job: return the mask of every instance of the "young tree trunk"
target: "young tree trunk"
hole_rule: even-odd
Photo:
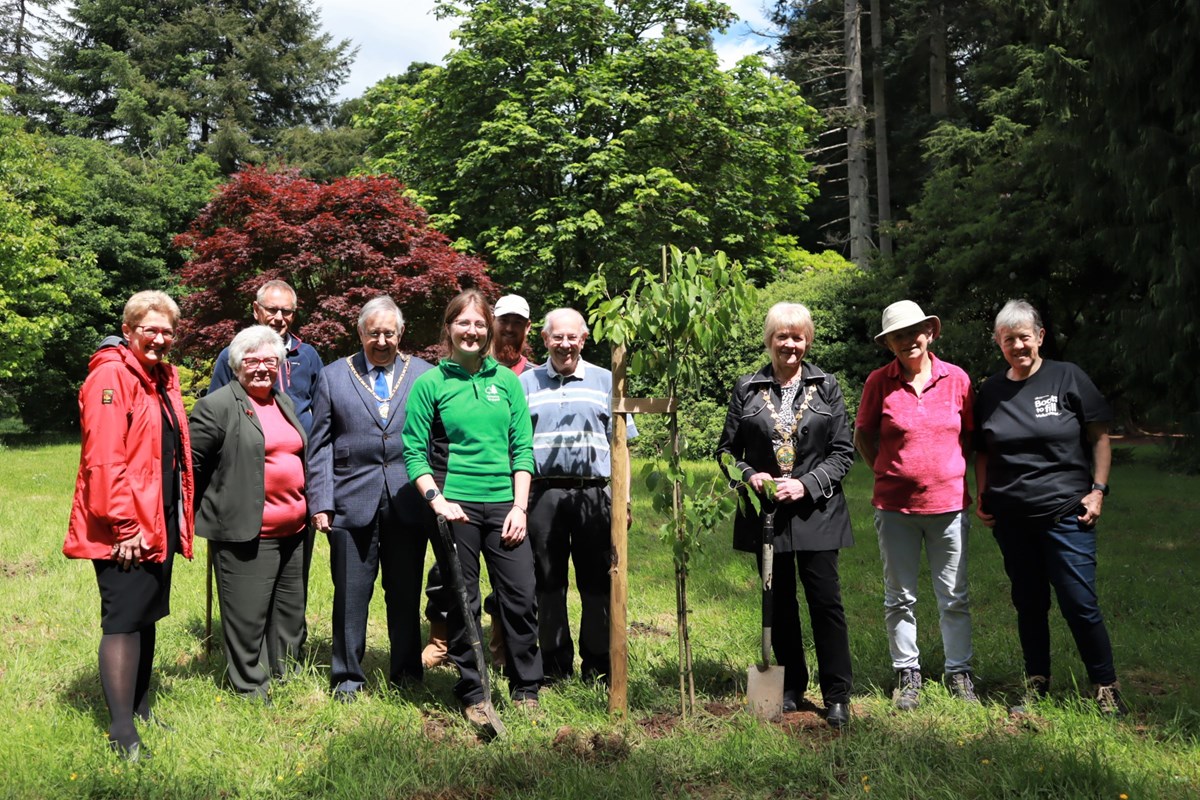
[[[884,83],[881,0],[870,0],[872,56],[875,154],[877,189],[877,213],[879,232],[879,248],[882,257],[891,258],[893,251],[893,244],[890,228],[892,219],[890,193],[890,175]]]
[[[850,259],[862,269],[869,268],[870,236],[870,215],[865,134],[865,109],[862,84],[861,29],[861,12],[859,0],[844,0],[844,25],[847,121],[847,162],[850,238]]]
[[[930,54],[929,84],[930,88],[930,113],[939,118],[948,116],[947,57],[947,34],[943,6],[939,4],[934,7],[930,22],[930,34],[929,38]]]

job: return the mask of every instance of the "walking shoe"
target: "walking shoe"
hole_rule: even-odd
[[[1010,713],[1025,714],[1032,705],[1048,696],[1050,685],[1050,678],[1042,675],[1030,675],[1025,678],[1021,703],[1010,708]]]
[[[463,715],[481,737],[490,738],[495,736],[496,732],[494,727],[488,718],[485,703],[481,702],[465,706],[463,710]]]
[[[538,698],[534,697],[524,697],[512,701],[513,705],[516,709],[530,713],[538,711],[541,707]]]
[[[949,686],[951,694],[963,702],[979,704],[979,700],[976,694],[973,682],[972,677],[969,671],[954,673],[949,676]]]
[[[897,685],[893,695],[893,703],[897,709],[904,711],[914,710],[919,704],[919,697],[922,686],[922,676],[919,669],[913,668],[909,669],[902,669],[897,672]]]
[[[442,621],[430,621],[430,627],[429,640],[421,655],[422,666],[426,669],[432,669],[448,662],[448,633],[446,623]]]
[[[1119,682],[1114,681],[1110,684],[1095,685],[1095,698],[1100,711],[1103,715],[1114,717],[1124,717],[1128,712],[1128,708],[1122,699]]]

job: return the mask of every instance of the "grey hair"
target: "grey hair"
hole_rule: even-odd
[[[772,306],[765,317],[763,339],[765,347],[769,348],[771,340],[778,331],[786,329],[798,329],[811,345],[815,332],[811,312],[803,305],[798,303],[780,302]]]
[[[997,314],[994,323],[994,335],[997,339],[1002,330],[1012,330],[1027,326],[1036,332],[1044,327],[1039,313],[1029,302],[1023,299],[1010,299]]]
[[[404,317],[399,307],[389,295],[382,295],[369,300],[363,307],[358,318],[357,328],[360,334],[365,334],[367,321],[371,317],[383,312],[394,312],[397,322],[397,334],[404,329]]]
[[[291,295],[293,306],[295,306],[298,300],[298,296],[293,287],[283,280],[274,279],[267,281],[260,286],[256,293],[256,301],[259,305],[263,304],[267,292],[273,289],[278,289],[286,291]]]
[[[245,355],[266,346],[270,346],[275,352],[281,363],[287,358],[287,351],[283,340],[276,331],[265,325],[253,325],[239,332],[232,341],[229,347],[229,364],[235,374],[240,372]]]
[[[150,312],[160,313],[169,318],[173,327],[177,325],[180,315],[180,309],[176,302],[164,292],[157,290],[144,290],[136,293],[130,297],[123,309],[123,322],[130,327],[136,326]]]
[[[574,309],[567,307],[553,309],[546,314],[543,323],[543,330],[549,330],[553,322],[556,317],[565,316],[569,314],[576,318],[580,321],[582,328],[582,333],[587,334],[589,331],[586,320],[581,313]]]

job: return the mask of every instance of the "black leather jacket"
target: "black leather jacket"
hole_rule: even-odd
[[[796,459],[791,475],[803,482],[806,496],[797,502],[777,504],[774,547],[779,552],[833,550],[853,545],[850,517],[841,484],[853,461],[853,447],[843,396],[835,377],[804,361],[801,378],[805,386],[798,392],[793,406],[798,412],[809,385],[818,385],[798,426]],[[775,423],[762,393],[768,389],[775,407],[780,403],[780,387],[769,364],[755,374],[739,377],[732,390],[726,422],[715,454],[730,453],[736,460],[743,479],[758,471],[781,476],[770,435]],[[733,547],[739,551],[760,552],[762,544],[762,520],[745,502],[735,518]]]

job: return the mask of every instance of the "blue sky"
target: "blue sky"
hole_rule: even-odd
[[[434,0],[317,0],[323,28],[337,40],[349,39],[360,49],[349,79],[340,92],[343,98],[355,97],[386,75],[401,73],[413,61],[440,62],[453,46],[450,36],[454,20],[436,20],[433,15]],[[767,43],[753,35],[751,31],[768,29],[763,10],[765,0],[725,0],[742,19],[716,44],[724,65],[731,65],[744,55],[762,49]]]

